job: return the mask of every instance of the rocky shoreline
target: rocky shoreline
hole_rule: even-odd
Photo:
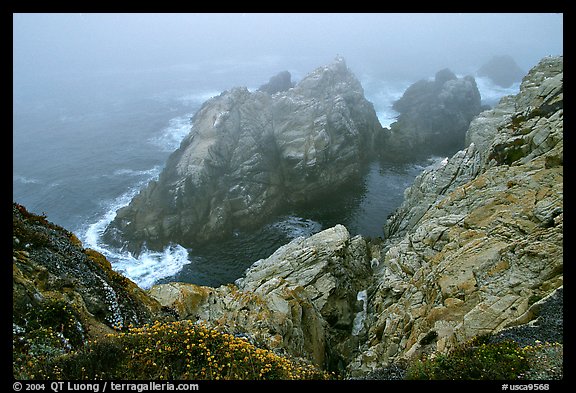
[[[46,314],[55,303],[71,322],[62,323],[62,334],[86,340],[154,320],[191,320],[246,340],[279,355],[300,358],[350,379],[404,379],[402,365],[432,353],[444,354],[478,336],[488,335],[494,340],[510,338],[526,346],[537,341],[563,343],[563,57],[544,58],[524,78],[518,95],[504,98],[496,107],[482,112],[472,120],[465,136],[466,146],[436,168],[424,171],[406,191],[404,204],[385,222],[384,239],[368,240],[360,236],[353,236],[340,224],[309,237],[299,237],[262,260],[256,261],[236,283],[215,288],[183,283],[161,284],[144,291],[113,271],[103,256],[84,247],[72,234],[14,204],[13,269],[14,346],[30,332],[31,309]],[[321,72],[295,90],[324,83]],[[143,201],[159,189],[153,184],[138,197]],[[191,188],[166,174],[159,180]],[[183,157],[191,137],[171,160]],[[259,92],[257,100],[271,100],[269,93]],[[247,96],[240,90],[221,95],[224,101],[229,94]],[[300,157],[297,165],[305,165],[312,156]],[[118,216],[137,211],[136,204]],[[159,221],[174,229],[171,219]],[[67,353],[64,344],[54,352]],[[340,62],[335,70],[345,70]],[[63,312],[68,304],[73,311]]]

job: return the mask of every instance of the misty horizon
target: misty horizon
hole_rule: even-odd
[[[408,13],[404,14],[330,13],[263,13],[135,14],[103,13],[87,14],[59,13],[17,14],[13,14],[13,78],[15,94],[22,88],[35,85],[40,88],[62,80],[115,73],[129,73],[127,79],[144,82],[165,71],[185,73],[193,71],[201,64],[203,70],[212,63],[239,67],[238,85],[245,85],[252,81],[242,80],[241,72],[267,64],[278,71],[291,70],[296,81],[314,69],[330,62],[338,55],[343,56],[351,70],[358,75],[368,74],[383,78],[403,78],[415,80],[428,77],[443,68],[449,68],[457,74],[471,74],[494,56],[509,55],[526,72],[543,57],[563,54],[563,15],[541,13]],[[271,75],[260,75],[263,84]],[[211,79],[217,80],[217,75],[208,75]]]

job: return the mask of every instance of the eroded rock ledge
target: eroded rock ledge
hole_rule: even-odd
[[[254,263],[236,284],[212,288],[183,283],[173,283],[157,285],[148,290],[151,296],[165,306],[174,308],[182,319],[202,320],[227,332],[245,337],[255,343],[277,351],[314,361],[317,365],[331,369],[342,368],[358,344],[358,334],[350,334],[362,321],[355,320],[364,305],[358,302],[358,293],[367,288],[371,275],[371,248],[361,236],[352,237],[344,226],[338,225],[306,238],[298,238],[280,248],[269,257]]]

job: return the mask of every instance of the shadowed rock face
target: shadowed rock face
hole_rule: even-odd
[[[263,91],[250,92],[245,88],[234,88],[208,100],[194,116],[191,132],[182,142],[180,148],[172,154],[158,180],[153,181],[134,198],[128,206],[118,211],[117,216],[106,231],[107,240],[137,253],[145,243],[151,249],[161,248],[171,242],[189,245],[225,236],[236,229],[258,224],[268,217],[280,207],[309,200],[337,188],[359,174],[361,164],[373,156],[382,130],[372,104],[365,99],[361,84],[350,71],[342,58],[338,58],[331,64],[317,69],[292,88],[271,95]]]
[[[288,71],[284,71],[270,78],[269,82],[259,87],[258,91],[262,91],[272,95],[278,92],[285,91],[295,86],[291,81],[291,75]]]
[[[23,338],[35,334],[35,329],[52,328],[63,333],[66,339],[73,341],[72,345],[83,345],[83,340],[97,338],[117,328],[148,323],[161,316],[161,306],[131,281],[114,271],[109,263],[103,255],[93,250],[84,248],[76,236],[64,229],[47,221],[44,216],[38,216],[29,212],[23,206],[13,203],[13,325]]]
[[[521,81],[526,72],[521,69],[516,63],[513,58],[507,55],[501,56],[493,56],[488,62],[484,64],[478,69],[477,74],[479,76],[485,76],[491,79],[496,84],[506,88],[517,82]]]

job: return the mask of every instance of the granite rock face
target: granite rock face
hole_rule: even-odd
[[[444,69],[437,72],[433,81],[427,80],[420,80],[409,87],[400,99],[394,103],[393,108],[400,113],[398,120],[391,125],[383,156],[385,158],[401,160],[410,160],[431,154],[442,155],[451,155],[464,147],[465,134],[472,119],[482,111],[481,98],[474,78],[470,75],[459,79],[450,69]]]
[[[388,239],[381,252],[383,256],[375,275],[376,284],[369,302],[369,333],[360,355],[349,364],[350,372],[360,374],[376,370],[401,358],[411,358],[423,352],[436,351],[443,352],[478,335],[497,332],[520,323],[526,323],[535,316],[531,310],[535,302],[563,286],[563,57],[544,58],[524,79],[518,96],[503,99],[497,107],[481,114],[472,123],[467,133],[468,147],[447,160],[437,169],[424,172],[406,192],[406,201],[386,225]],[[422,339],[428,335],[436,338],[430,342]]]
[[[350,378],[360,378],[393,369],[402,361],[413,359],[424,353],[444,353],[476,336],[484,334],[521,336],[524,344],[546,339],[562,340],[562,333],[554,334],[563,318],[556,318],[544,328],[532,329],[551,319],[543,300],[562,296],[563,278],[563,100],[562,58],[546,58],[525,77],[519,95],[504,98],[497,107],[482,113],[473,120],[467,132],[467,147],[433,168],[422,173],[405,193],[405,202],[387,222],[385,239],[382,243],[368,242],[360,236],[351,237],[342,225],[327,229],[309,238],[300,238],[279,249],[268,258],[256,262],[236,284],[215,288],[173,283],[153,287],[149,293],[164,306],[174,308],[181,318],[205,321],[280,352],[306,358],[328,369],[344,371]]]
[[[271,95],[264,91],[251,92],[244,88],[235,88],[207,101],[194,116],[191,132],[182,142],[180,148],[171,155],[157,181],[153,181],[134,198],[128,206],[119,210],[115,219],[106,230],[105,237],[111,243],[138,253],[143,246],[153,249],[161,248],[171,242],[179,243],[185,246],[226,236],[236,229],[256,225],[277,210],[289,204],[297,204],[335,190],[340,186],[358,175],[362,164],[376,153],[382,130],[372,104],[365,99],[361,84],[346,66],[344,59],[338,57],[333,63],[315,70],[292,88]]]
[[[429,353],[444,353],[478,335],[491,334],[494,340],[512,338],[526,345],[542,340],[563,341],[563,264],[563,57],[546,57],[524,77],[518,95],[503,98],[497,106],[474,117],[466,133],[466,147],[429,170],[424,171],[406,191],[404,203],[385,224],[385,239],[379,242],[352,235],[340,224],[307,238],[297,238],[264,259],[255,262],[236,283],[214,288],[181,283],[161,284],[144,291],[111,269],[110,263],[100,254],[83,246],[73,234],[13,204],[13,346],[41,331],[55,334],[50,351],[65,353],[88,338],[100,338],[117,326],[138,325],[160,318],[188,319],[204,323],[282,354],[305,358],[326,369],[343,371],[350,378],[379,375],[402,376],[398,363]],[[342,70],[342,62],[334,63],[288,91],[301,90],[319,93],[318,85],[335,86],[332,71]],[[188,151],[184,147],[173,157],[175,173],[185,168],[192,173],[204,173],[205,168],[192,165],[195,159],[179,160]],[[298,156],[291,165],[305,165],[305,158]],[[255,95],[264,101],[273,99],[262,91]],[[232,94],[252,96],[241,88]],[[284,141],[282,152],[290,151],[290,143]],[[191,134],[182,146],[187,147],[195,137]],[[283,91],[273,95],[288,101]]]
[[[308,238],[298,238],[280,248],[269,257],[255,262],[236,283],[216,288],[202,287],[191,284],[175,283],[156,285],[149,290],[150,295],[164,306],[175,309],[180,318],[198,320],[229,333],[245,337],[257,344],[278,352],[308,359],[318,365],[330,369],[342,368],[357,348],[359,337],[365,330],[357,315],[363,311],[363,305],[358,300],[358,294],[365,290],[371,277],[370,245],[360,236],[351,237],[345,227],[339,225],[320,232]]]

